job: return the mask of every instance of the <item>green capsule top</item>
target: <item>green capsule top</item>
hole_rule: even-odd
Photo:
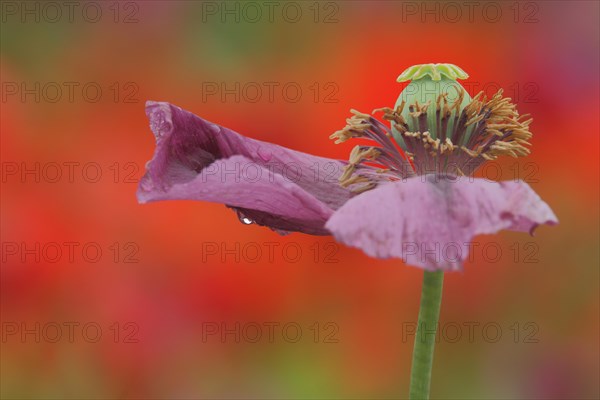
[[[447,63],[431,63],[427,64],[421,64],[412,66],[408,68],[397,78],[397,82],[403,82],[411,80],[418,80],[428,75],[432,81],[440,81],[443,75],[444,76],[452,80],[462,79],[466,79],[470,76],[466,72],[456,65]]]
[[[409,132],[427,131],[433,139],[439,138],[444,141],[446,136],[437,131],[443,129],[448,132],[453,132],[459,113],[473,100],[457,79],[468,79],[468,74],[458,66],[446,63],[430,63],[411,66],[398,76],[397,82],[411,81],[408,85],[400,94],[395,104],[394,109],[402,108],[401,113],[408,126]],[[403,149],[407,148],[401,133],[392,125],[392,133],[395,140]],[[417,115],[426,114],[426,124],[419,122]],[[448,120],[442,125],[439,119],[449,113]],[[470,136],[472,127],[470,127],[463,140],[467,140]]]

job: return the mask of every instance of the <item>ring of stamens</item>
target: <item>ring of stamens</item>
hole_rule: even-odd
[[[511,99],[502,97],[502,88],[488,100],[482,90],[461,111],[460,107],[465,95],[464,88],[450,105],[446,93],[440,94],[435,102],[435,127],[428,126],[428,113],[431,108],[431,101],[421,104],[417,101],[409,106],[408,122],[402,114],[407,102],[403,101],[396,109],[385,107],[373,110],[373,114],[382,111],[384,120],[389,121],[402,138],[405,146],[404,151],[395,143],[390,128],[370,115],[351,110],[353,117],[346,119],[347,125],[330,136],[337,144],[356,138],[369,139],[376,142],[378,146],[356,146],[351,152],[349,162],[340,179],[340,184],[345,187],[352,186],[351,191],[360,192],[373,188],[382,181],[396,180],[416,174],[439,173],[458,175],[470,175],[485,161],[494,160],[503,155],[519,157],[528,155],[532,133],[528,130],[532,120],[529,115],[519,115]],[[367,164],[384,166],[377,170],[360,167]]]
[[[362,138],[377,142],[378,146],[355,146],[351,152],[348,163],[339,179],[341,186],[346,187],[352,186],[351,191],[357,193],[372,189],[380,182],[400,179],[414,174],[413,170],[402,151],[395,144],[389,127],[369,115],[351,109],[353,116],[346,120],[347,124],[343,129],[337,131],[331,135],[329,139],[335,139],[336,144],[345,142],[351,139]],[[361,167],[366,163],[378,166],[378,169],[366,168]]]

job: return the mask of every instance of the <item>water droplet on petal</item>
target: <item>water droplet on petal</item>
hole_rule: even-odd
[[[211,123],[207,121],[206,124],[206,125],[209,129],[212,132],[210,133],[216,134],[220,133],[221,129],[218,125]]]
[[[265,162],[271,161],[272,155],[271,151],[259,148],[257,152],[260,158]]]
[[[170,132],[172,129],[172,125],[167,119],[163,111],[156,111],[151,119],[150,124],[151,129],[154,133],[157,139],[157,140],[162,138],[166,132]]]
[[[242,213],[240,211],[236,210],[239,221],[243,224],[248,225],[253,224],[254,222],[253,220],[247,217]]]

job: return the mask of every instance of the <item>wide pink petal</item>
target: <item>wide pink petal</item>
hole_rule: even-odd
[[[460,270],[462,261],[467,257],[473,237],[479,234],[491,234],[503,229],[531,232],[540,224],[554,224],[559,221],[547,204],[523,181],[493,182],[465,177],[450,179],[429,175],[412,178],[383,186],[352,199],[334,213],[325,226],[339,242],[361,249],[370,256],[381,258],[402,258],[406,263],[430,270]]]

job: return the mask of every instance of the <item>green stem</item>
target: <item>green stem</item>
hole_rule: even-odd
[[[414,345],[410,383],[409,398],[412,400],[429,400],[430,383],[434,349],[442,295],[444,272],[440,271],[431,272],[425,271],[424,274],[418,322]]]

